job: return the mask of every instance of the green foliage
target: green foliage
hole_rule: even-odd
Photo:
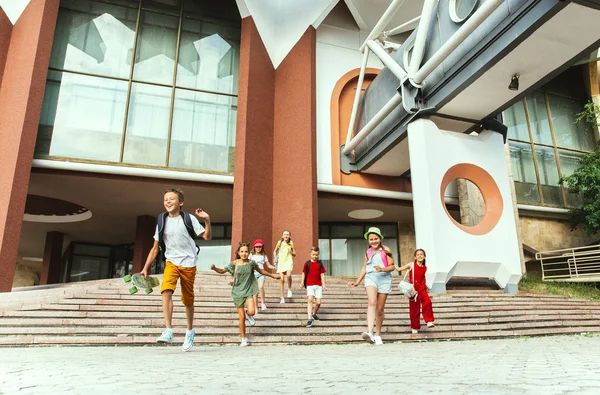
[[[584,107],[584,111],[580,112],[581,113],[576,114],[575,124],[578,124],[582,122],[586,122],[592,126],[596,126],[596,127],[600,126],[598,122],[598,117],[600,114],[600,107],[591,100],[586,103]]]
[[[569,222],[572,230],[581,225],[588,236],[596,234],[600,229],[600,150],[597,148],[595,152],[583,155],[579,162],[580,167],[570,175],[562,177],[559,181],[560,184],[565,186],[568,192],[579,195],[581,199],[581,203],[580,207],[574,208],[569,211]]]
[[[583,155],[579,162],[579,167],[572,175],[560,177],[559,184],[564,185],[568,192],[579,196],[581,202],[580,206],[569,211],[569,222],[572,231],[580,225],[587,235],[591,236],[597,233],[600,229],[600,150],[597,145],[595,152]],[[592,126],[599,127],[598,118],[600,115],[600,107],[591,100],[584,107],[584,111],[578,113],[575,123],[586,122]]]
[[[519,284],[519,289],[530,292],[539,293],[546,293],[556,295],[560,295],[575,299],[587,299],[595,301],[600,301],[600,292],[596,287],[594,283],[557,282],[543,281],[542,282],[540,274],[533,272],[523,276]]]

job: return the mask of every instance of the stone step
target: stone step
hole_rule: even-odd
[[[0,327],[7,327],[14,328],[22,326],[149,326],[161,328],[164,324],[162,314],[156,314],[142,317],[138,316],[134,317],[129,316],[113,317],[91,316],[85,317],[5,317],[0,320]],[[555,314],[551,312],[547,314],[524,314],[509,316],[483,316],[477,315],[470,317],[446,315],[438,316],[436,322],[444,322],[450,319],[456,325],[463,323],[468,324],[476,322],[484,324],[491,323],[535,322],[544,321],[594,321],[600,319],[600,314]],[[366,320],[366,314],[318,314],[326,326],[337,325],[342,326],[364,324]],[[271,317],[265,314],[259,314],[256,319],[260,326],[286,326],[288,321],[294,321],[296,324],[306,322],[306,313],[282,314],[275,317]],[[237,326],[238,318],[236,313],[225,313],[208,317],[195,317],[194,324],[200,326]],[[386,314],[386,322],[396,320],[408,320],[408,313]],[[185,326],[185,314],[174,314],[173,321],[173,326]]]
[[[162,298],[159,293],[130,295],[122,278],[51,287],[45,291],[25,290],[0,297],[0,345],[10,346],[19,345],[83,344],[92,345],[156,345],[155,340],[163,327]],[[600,303],[570,299],[561,296],[527,293],[508,295],[501,291],[455,290],[441,295],[431,294],[437,326],[415,335],[410,333],[407,301],[396,288],[388,299],[386,306],[386,318],[383,329],[384,341],[404,341],[470,339],[592,332],[600,331]],[[294,288],[294,298],[286,298],[286,304],[279,304],[279,284],[275,281],[267,281],[267,310],[257,312],[257,325],[246,329],[252,343],[302,343],[361,342],[360,334],[365,328],[367,304],[364,288],[347,288],[347,278],[328,278],[328,286],[319,316],[323,319],[315,323],[312,328],[306,328],[306,298],[304,289]],[[238,317],[230,296],[231,287],[226,284],[225,278],[211,273],[202,273],[198,276],[194,325],[197,332],[196,344],[239,344]],[[175,296],[173,325],[175,329],[177,342],[181,343],[186,322],[184,309],[179,300],[180,291],[176,290]]]
[[[595,333],[600,332],[600,328],[596,326],[578,326],[576,327],[564,327],[525,329],[518,329],[499,331],[488,331],[484,332],[470,331],[447,333],[436,332],[432,331],[415,334],[407,333],[387,333],[383,335],[384,342],[407,341],[440,340],[459,340],[501,338],[531,336]],[[145,345],[156,345],[156,336],[136,335],[125,335],[107,336],[92,335],[88,336],[76,335],[63,336],[41,335],[12,335],[0,337],[0,345],[8,346],[27,345]],[[250,342],[255,345],[276,343],[281,344],[302,344],[363,342],[360,338],[360,333],[350,334],[329,335],[323,334],[299,335],[266,335],[262,336],[249,334]],[[239,344],[239,334],[226,335],[196,336],[195,345],[228,344]],[[183,340],[183,335],[175,336],[173,346],[179,347]]]

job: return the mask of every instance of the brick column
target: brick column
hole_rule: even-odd
[[[20,238],[24,210],[30,175],[31,165],[35,144],[54,32],[58,12],[59,0],[31,0],[12,31],[0,87],[0,292],[7,292],[11,290]]]
[[[52,284],[56,284],[60,282],[60,276],[62,252],[64,238],[64,234],[56,231],[49,232],[47,231],[44,251],[42,271],[40,275],[40,285]]]
[[[294,273],[299,273],[303,269],[300,263],[309,259],[310,247],[318,243],[317,171],[316,173],[316,31],[313,27],[309,28],[276,70],[275,99],[273,174],[273,241],[279,240],[283,230],[290,230],[298,255],[295,260]]]
[[[154,216],[143,215],[137,217],[136,235],[135,240],[133,257],[132,268],[132,273],[138,273],[143,269],[148,255],[154,243],[153,237],[155,232],[157,220]]]
[[[238,97],[235,163],[235,177],[233,189],[232,240],[232,252],[236,250],[238,241],[252,242],[256,238],[262,238],[266,244],[265,249],[272,251],[274,247],[270,242],[272,231],[273,198],[273,130],[275,78],[275,71],[252,18],[248,17],[242,20]]]

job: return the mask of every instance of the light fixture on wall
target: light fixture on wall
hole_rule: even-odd
[[[519,90],[519,82],[520,74],[515,74],[513,75],[512,75],[510,83],[508,87],[509,90],[515,91]]]
[[[383,211],[374,209],[356,209],[358,210],[349,211],[348,216],[355,219],[360,219],[362,220],[379,218],[380,217],[384,215]]]

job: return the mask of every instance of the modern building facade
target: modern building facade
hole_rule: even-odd
[[[369,226],[381,227],[389,247],[402,262],[409,261],[416,246],[412,172],[343,172],[339,148],[345,143],[361,67],[361,47],[388,6],[361,0],[246,1],[168,0],[31,0],[14,26],[0,9],[0,227],[0,291],[10,291],[12,287],[111,278],[140,270],[151,247],[157,213],[161,212],[163,190],[181,186],[186,196],[184,209],[202,208],[212,216],[213,240],[201,244],[200,269],[229,261],[238,242],[262,238],[271,251],[283,230],[290,230],[302,262],[308,258],[311,245],[318,245],[330,275],[355,276],[361,268],[366,246],[362,235]],[[594,149],[598,131],[573,122],[587,101],[599,98],[596,60],[591,60],[569,68],[534,88],[499,112],[507,128],[506,167],[515,212],[513,225],[518,234],[519,266],[534,251],[583,245],[595,241],[578,231],[569,232],[565,212],[578,201],[557,184],[559,177],[575,170],[577,157]],[[485,203],[475,185],[459,179],[444,192],[448,215],[463,226],[476,226],[485,216]],[[407,0],[387,26],[403,26],[390,39],[402,45],[416,27],[424,2]],[[372,55],[365,65],[364,88],[378,77],[385,64]]]

